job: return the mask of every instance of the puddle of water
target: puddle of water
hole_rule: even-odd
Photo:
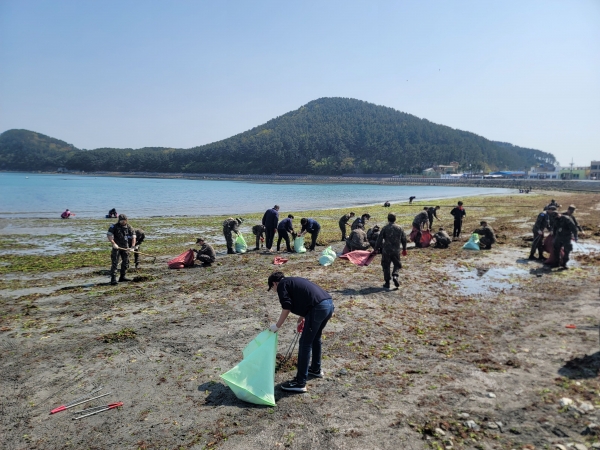
[[[593,242],[578,242],[573,244],[573,254],[585,254],[600,253],[600,244]]]
[[[459,279],[456,285],[462,294],[470,295],[474,295],[478,294],[482,295],[489,294],[493,291],[504,289],[509,289],[514,286],[513,282],[515,278],[522,277],[529,275],[528,271],[515,267],[501,267],[487,268],[483,267],[469,270],[462,270],[458,272]]]

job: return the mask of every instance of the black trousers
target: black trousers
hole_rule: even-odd
[[[346,224],[339,223],[339,227],[341,232],[341,239],[344,240],[346,239]]]
[[[278,229],[277,252],[278,251],[280,250],[280,245],[282,240],[285,240],[286,245],[286,249],[288,252],[292,252],[291,246],[290,245],[290,241],[289,234],[286,230],[282,230]]]
[[[275,228],[266,228],[265,233],[265,245],[268,250],[272,249],[275,234],[276,230]]]
[[[536,231],[534,231],[533,234],[534,238],[532,242],[532,245],[530,253],[530,257],[534,257],[536,250],[539,254],[539,258],[543,258],[543,244],[544,236],[542,233],[541,235]]]
[[[111,269],[110,271],[111,277],[115,277],[118,267],[119,259],[121,259],[120,275],[124,277],[129,266],[129,252],[122,250],[114,249],[113,247],[111,254]]]
[[[391,280],[392,276],[397,277],[398,273],[402,266],[400,259],[400,251],[396,252],[388,253],[384,251],[382,254],[381,264],[383,269],[384,279],[385,282],[389,282]],[[394,265],[393,266],[393,270],[390,275],[390,264]]]
[[[318,236],[320,231],[320,229],[318,229],[311,233],[310,232],[312,240],[309,249],[310,250],[314,250],[316,245]]]
[[[460,237],[462,225],[462,220],[454,220],[454,226],[453,233],[453,237]]]
[[[259,250],[260,246],[260,240],[263,236],[263,233],[260,233],[256,235],[256,243],[255,250]]]

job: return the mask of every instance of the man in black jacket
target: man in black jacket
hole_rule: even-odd
[[[453,238],[460,238],[462,228],[462,224],[465,216],[466,216],[466,212],[463,207],[463,202],[459,200],[457,207],[453,208],[450,213],[454,217],[454,221]]]
[[[299,343],[297,374],[294,379],[281,385],[282,390],[297,392],[306,392],[306,382],[309,376],[321,378],[325,375],[321,369],[322,349],[321,336],[324,328],[334,312],[334,306],[331,294],[327,292],[317,285],[304,278],[298,277],[285,277],[282,272],[275,272],[269,276],[268,281],[269,290],[275,287],[282,309],[278,322],[268,328],[273,332],[278,332],[290,313],[298,315],[297,324],[304,323]]]
[[[278,221],[279,215],[278,217],[279,206],[275,205],[274,207],[270,209],[265,212],[262,219],[262,223],[265,227],[265,243],[266,249],[270,252],[274,251],[272,249],[274,238],[277,228],[279,220]]]

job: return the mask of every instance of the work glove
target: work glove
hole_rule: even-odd
[[[405,250],[403,250],[401,254],[403,255],[401,256],[407,256],[407,251]]]
[[[272,324],[269,328],[270,331],[274,332],[274,333],[278,331],[279,327],[278,328],[276,324]]]
[[[302,333],[304,327],[305,321],[303,317],[302,319],[298,321],[297,326],[297,331],[298,333]]]
[[[541,231],[538,231],[539,236],[540,235],[543,235],[543,231],[539,230]]]
[[[118,251],[119,247],[114,241],[112,244],[113,249],[117,249]]]

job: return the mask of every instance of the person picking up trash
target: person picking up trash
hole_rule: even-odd
[[[322,342],[321,338],[323,330],[330,319],[335,309],[331,295],[320,287],[305,278],[297,277],[287,277],[281,272],[273,272],[268,279],[269,292],[274,287],[277,293],[282,307],[282,311],[277,322],[268,328],[273,332],[277,332],[283,325],[290,313],[298,315],[298,324],[305,322],[299,342],[297,373],[295,378],[281,385],[282,390],[297,392],[307,392],[306,383],[309,376],[321,378],[325,375],[321,369],[322,347]]]

